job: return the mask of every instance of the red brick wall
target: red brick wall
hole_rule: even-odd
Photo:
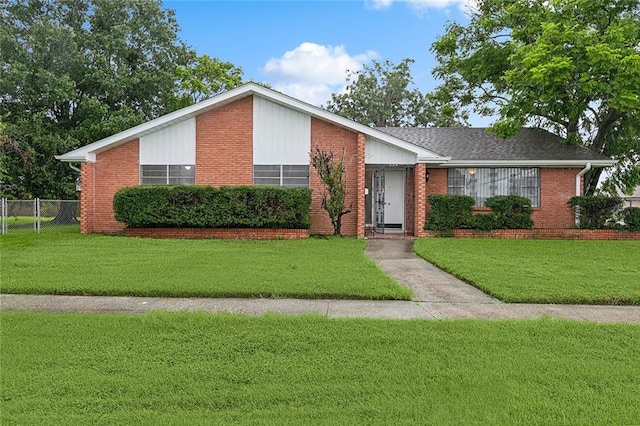
[[[93,216],[94,210],[95,178],[95,163],[82,163],[81,168],[81,182],[80,205],[80,210],[81,214],[80,225],[81,233],[85,234],[93,232],[94,226]]]
[[[488,231],[484,231],[467,229],[461,229],[445,232],[426,231],[426,236],[431,237],[437,237],[441,236],[463,238],[484,238],[507,239],[536,239],[559,240],[640,240],[640,232],[636,231],[623,231],[600,229],[595,230],[568,228],[549,228],[545,229],[504,229]]]
[[[356,228],[357,232],[356,236],[362,239],[365,235],[365,188],[366,184],[365,179],[365,150],[366,140],[365,135],[360,133],[357,138],[357,147],[356,166],[357,170],[356,177],[356,182],[357,186],[356,193],[356,207],[357,221]]]
[[[342,155],[343,147],[346,147],[345,172],[347,183],[347,192],[346,207],[352,206],[352,212],[342,217],[342,235],[355,236],[365,231],[358,229],[358,218],[360,214],[359,210],[364,208],[364,198],[359,205],[359,187],[364,184],[364,169],[360,170],[358,162],[358,154],[362,157],[360,161],[364,168],[364,149],[358,149],[359,134],[312,117],[311,122],[311,149],[315,150],[315,146],[319,146],[321,150],[332,151],[337,158]],[[333,234],[333,228],[327,212],[321,207],[321,195],[324,190],[324,186],[314,169],[311,166],[310,187],[312,191],[311,216],[311,234]],[[361,184],[357,181],[361,174]],[[364,215],[362,221],[364,222]]]
[[[113,198],[117,190],[126,186],[135,186],[139,184],[139,141],[136,139],[96,155],[96,163],[84,163],[82,167],[81,221],[81,233],[120,233],[124,228],[124,224],[116,221],[114,217],[113,204]]]
[[[428,170],[431,174],[429,182],[425,182],[425,178],[427,167],[425,164],[416,164],[414,167],[414,201],[415,205],[414,224],[414,236],[424,236],[424,226],[427,215],[426,205],[428,205],[427,196],[431,194],[437,187],[432,184],[432,180],[434,174],[432,170]],[[445,180],[445,194],[446,192],[446,178]]]
[[[566,205],[570,198],[575,196],[575,177],[580,172],[581,168],[543,168],[540,171],[541,200],[539,208],[535,208],[532,216],[535,228],[572,228],[575,224],[574,210]]]
[[[123,232],[127,236],[154,238],[171,238],[194,239],[299,239],[307,238],[309,235],[309,230],[305,229],[272,229],[226,228],[128,228]]]
[[[247,97],[203,114],[196,117],[196,184],[217,186],[226,185],[253,185],[253,97]]]
[[[575,195],[575,177],[581,168],[540,168],[540,175],[541,201],[539,207],[534,208],[533,219],[535,228],[572,228],[574,224],[574,211],[566,204],[568,200]],[[433,194],[447,194],[447,169],[429,168],[430,179],[426,186],[427,196]],[[427,200],[425,204],[425,210],[428,216],[430,205]],[[483,212],[488,209],[476,209]]]

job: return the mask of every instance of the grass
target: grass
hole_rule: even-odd
[[[417,240],[414,247],[418,255],[505,302],[599,304],[640,304],[640,241],[573,241],[470,239],[452,239],[433,238]]]
[[[113,295],[191,297],[284,297],[307,298],[397,299],[410,299],[412,293],[410,289],[400,286],[362,254],[367,242],[354,239],[309,239],[292,241],[162,240],[104,236],[100,235],[80,235],[70,227],[63,231],[49,231],[39,234],[7,235],[0,239],[2,254],[2,279],[0,291],[6,293],[88,295]]]
[[[288,317],[271,315],[262,317],[158,312],[141,315],[0,313],[2,339],[1,424],[439,424],[635,424],[640,417],[640,367],[640,327],[636,325],[582,323],[548,319],[520,321],[418,321],[355,319],[329,319],[317,316]]]

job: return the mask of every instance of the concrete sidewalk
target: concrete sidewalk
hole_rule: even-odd
[[[392,301],[324,300],[283,299],[197,298],[116,297],[104,296],[9,295],[3,293],[0,297],[0,310],[6,311],[75,312],[98,313],[141,313],[156,310],[179,311],[199,311],[221,313],[233,313],[249,315],[259,315],[269,312],[287,314],[298,314],[313,313],[330,317],[361,317],[394,319],[448,319],[461,318],[506,319],[538,318],[543,316],[600,322],[617,322],[640,323],[640,306],[561,305],[483,303]]]
[[[356,317],[414,319],[446,319],[461,318],[506,319],[538,318],[543,316],[600,322],[617,322],[640,323],[640,306],[513,304],[502,303],[477,289],[436,268],[414,254],[412,240],[369,240],[365,253],[402,285],[410,287],[414,290],[414,301],[266,299],[218,298],[213,299],[199,298],[115,297],[92,296],[16,295],[0,294],[0,310],[5,311],[136,313],[148,312],[152,310],[226,312],[250,315],[259,315],[269,312],[288,314],[314,313],[331,317]]]

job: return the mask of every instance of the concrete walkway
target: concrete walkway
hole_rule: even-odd
[[[413,240],[370,240],[365,253],[401,284],[414,289],[414,300],[408,301],[311,300],[293,299],[189,298],[121,297],[31,295],[0,295],[0,311],[140,313],[155,310],[225,312],[256,315],[272,312],[287,314],[315,313],[331,317],[357,317],[415,319],[442,319],[465,318],[504,319],[538,318],[544,316],[587,321],[640,323],[640,306],[569,305],[529,304],[505,304],[440,270],[413,254]]]

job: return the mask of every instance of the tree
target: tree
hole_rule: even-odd
[[[371,65],[365,65],[361,71],[347,73],[347,89],[345,93],[339,94],[332,94],[331,100],[326,105],[327,110],[365,125],[374,127],[427,126],[440,126],[445,127],[462,125],[466,123],[467,115],[451,107],[451,100],[445,92],[434,94],[424,95],[414,86],[410,71],[410,65],[415,61],[407,58],[396,65],[387,60],[382,63],[373,60]]]
[[[346,148],[343,149],[342,155],[339,159],[335,159],[333,151],[325,151],[316,146],[311,157],[311,163],[321,180],[325,186],[325,190],[322,194],[322,208],[327,211],[334,229],[334,236],[341,236],[341,224],[342,216],[352,211],[352,206],[346,208],[345,203],[347,194],[345,176],[345,166]]]
[[[461,107],[472,106],[476,112],[486,116],[499,115],[492,128],[500,137],[514,136],[525,125],[541,127],[566,138],[567,143],[579,144],[620,161],[605,186],[609,191],[618,186],[628,191],[640,182],[640,33],[640,8],[638,0],[480,0],[467,26],[452,23],[432,47],[440,64],[434,69],[434,76],[444,81],[437,91],[451,94]],[[595,191],[602,169],[596,169],[585,175],[586,193],[591,194]]]
[[[178,38],[178,27],[173,11],[162,7],[160,0],[12,0],[0,9],[0,114],[6,137],[15,142],[19,150],[7,150],[4,156],[6,172],[2,187],[11,189],[11,195],[19,197],[68,198],[74,195],[76,174],[65,164],[55,160],[54,156],[93,142],[169,112],[223,87],[229,88],[238,82],[237,75],[240,70],[224,63],[216,78],[210,78],[210,69],[217,61],[205,56],[199,57]],[[206,79],[195,94],[187,81],[197,76]],[[25,164],[16,152],[25,152],[30,164]],[[217,79],[225,77],[224,85],[217,85]]]
[[[178,109],[190,105],[238,86],[242,83],[242,77],[243,73],[242,69],[229,62],[224,62],[217,58],[212,58],[207,54],[195,57],[192,63],[185,66],[182,65],[177,67],[176,74],[178,81],[178,89],[173,97],[168,99],[168,104],[170,109]]]

